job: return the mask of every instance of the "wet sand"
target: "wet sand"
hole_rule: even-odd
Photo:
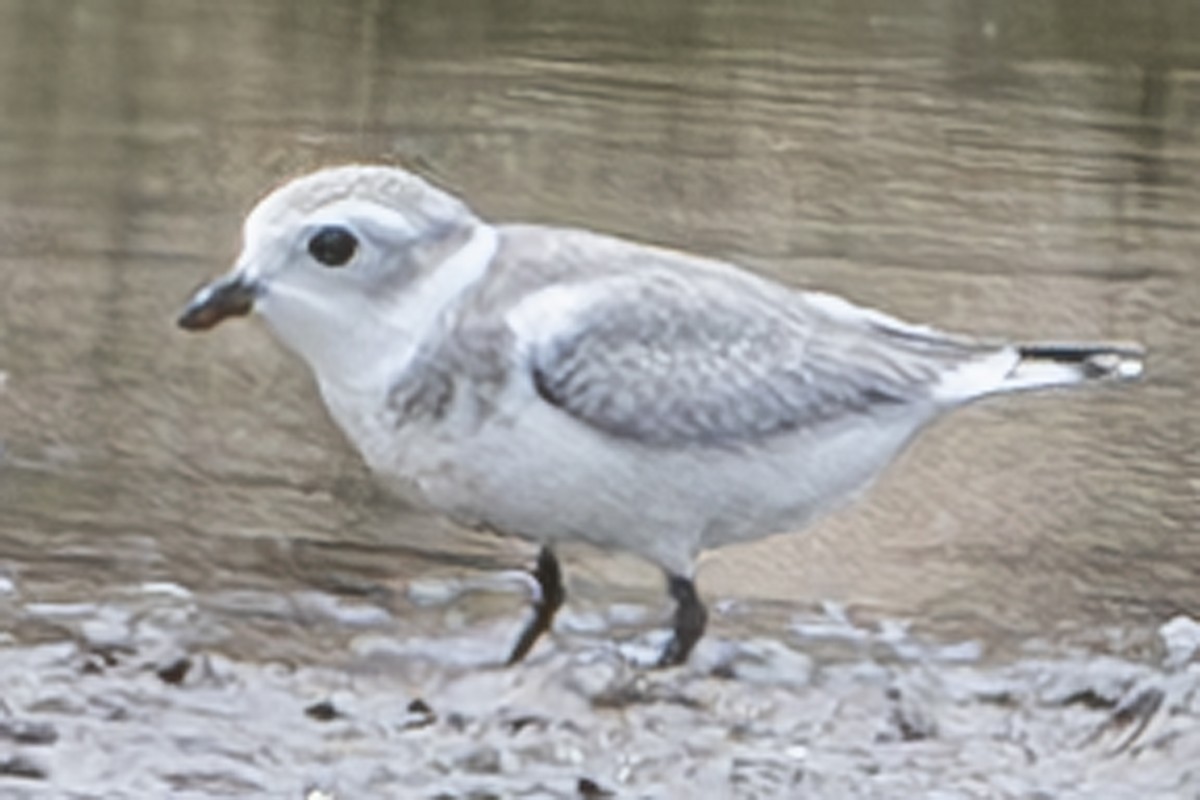
[[[775,637],[725,638],[754,607],[719,604],[715,630],[684,669],[655,670],[642,667],[663,639],[653,622],[661,610],[626,603],[604,611],[566,611],[555,635],[524,664],[507,670],[496,663],[520,618],[476,611],[461,586],[410,586],[409,599],[434,604],[418,614],[428,632],[403,631],[385,605],[308,591],[279,596],[275,614],[243,596],[245,617],[264,630],[274,623],[313,635],[336,628],[338,646],[312,659],[240,657],[218,643],[232,624],[213,616],[214,606],[237,607],[238,597],[199,599],[176,585],[142,586],[143,604],[30,604],[19,611],[27,626],[41,626],[40,643],[7,646],[0,664],[0,796],[7,798],[372,798],[1021,798],[1195,798],[1200,786],[1200,624],[1183,616],[1154,630],[1106,631],[1108,649],[1028,640],[1012,656],[996,658],[977,641],[940,642],[895,622],[860,624],[836,607],[788,617]],[[20,603],[20,586],[6,585],[8,611]]]

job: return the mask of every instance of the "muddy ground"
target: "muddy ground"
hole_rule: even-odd
[[[1028,642],[998,658],[975,640],[937,641],[897,623],[858,624],[836,606],[789,616],[776,637],[726,638],[754,608],[718,606],[715,630],[685,669],[651,670],[641,666],[662,639],[654,624],[663,612],[625,603],[602,612],[566,611],[553,637],[525,664],[509,670],[496,665],[517,620],[511,614],[479,616],[455,592],[413,588],[410,599],[426,605],[424,631],[400,625],[384,604],[308,591],[268,599],[247,593],[200,599],[174,583],[140,586],[138,603],[21,603],[20,587],[7,580],[3,597],[16,632],[0,652],[0,797],[22,800],[54,798],[466,798],[1037,798],[1199,798],[1200,790],[1200,624],[1180,616],[1158,630],[1106,631],[1111,647]],[[248,625],[280,646],[278,654],[241,657],[229,651],[229,631]],[[331,649],[318,659],[286,653],[287,630],[308,637],[330,632]]]

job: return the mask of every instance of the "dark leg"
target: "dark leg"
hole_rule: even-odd
[[[522,632],[507,661],[507,665],[511,666],[521,661],[528,653],[539,637],[551,628],[554,616],[563,603],[565,596],[560,567],[552,550],[544,545],[540,551],[535,569],[531,573],[539,585],[540,597],[534,602],[534,615]]]
[[[695,645],[704,633],[707,621],[707,610],[698,595],[691,579],[676,575],[668,575],[668,591],[677,604],[673,626],[673,635],[663,652],[658,662],[659,667],[677,666],[684,663]]]

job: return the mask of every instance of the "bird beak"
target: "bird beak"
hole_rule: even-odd
[[[246,315],[253,310],[255,299],[260,295],[260,286],[237,275],[233,275],[218,279],[198,290],[178,319],[179,326],[189,331],[201,331],[210,329],[229,317]]]

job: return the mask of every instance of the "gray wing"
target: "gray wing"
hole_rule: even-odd
[[[544,400],[598,430],[658,446],[694,444],[735,445],[898,404],[923,400],[945,371],[981,355],[983,346],[902,323],[824,295],[806,295],[751,281],[741,282],[724,275],[639,274],[610,277],[581,285],[577,291],[586,300],[571,314],[569,324],[556,325],[531,345],[532,383]]]

